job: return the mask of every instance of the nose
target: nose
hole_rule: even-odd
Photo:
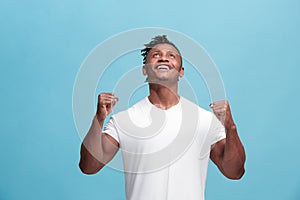
[[[166,53],[163,53],[158,61],[159,62],[169,62],[169,61],[167,57]]]
[[[167,59],[161,59],[157,61],[160,62],[167,62],[168,64],[169,60]]]

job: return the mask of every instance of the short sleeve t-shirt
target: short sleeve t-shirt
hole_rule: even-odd
[[[120,112],[112,116],[105,127],[104,132],[110,135],[119,143],[123,161],[125,175],[126,199],[131,200],[183,200],[181,199],[197,200],[204,199],[204,194],[208,164],[211,146],[226,137],[224,128],[217,118],[212,113],[201,108],[181,96],[178,104],[166,110],[159,109],[151,103],[147,97],[125,111]]]

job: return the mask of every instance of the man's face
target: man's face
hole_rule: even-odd
[[[166,82],[171,83],[175,81],[177,82],[178,78],[183,76],[184,72],[182,67],[181,64],[181,57],[179,53],[176,49],[176,48],[169,44],[158,44],[153,47],[149,52],[146,59],[146,63],[143,67],[143,74],[148,76],[148,81],[149,83],[153,83]]]

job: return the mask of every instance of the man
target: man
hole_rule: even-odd
[[[190,199],[204,199],[204,195],[207,167],[209,158],[214,162],[222,173],[230,179],[240,179],[244,173],[245,154],[243,146],[239,138],[235,124],[232,117],[228,101],[224,100],[212,103],[210,106],[214,114],[199,107],[178,94],[178,79],[184,75],[184,69],[182,65],[182,57],[177,47],[164,35],[155,37],[142,51],[144,58],[142,71],[149,85],[149,96],[145,98],[127,110],[113,115],[102,132],[104,120],[112,111],[119,99],[112,93],[99,93],[97,111],[90,129],[81,146],[81,157],[79,165],[84,174],[95,174],[101,169],[112,159],[119,149],[122,151],[125,175],[126,191],[126,198],[132,200],[163,199]]]

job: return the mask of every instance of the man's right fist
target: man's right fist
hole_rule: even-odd
[[[105,119],[112,111],[115,104],[117,103],[118,99],[119,98],[115,97],[113,93],[100,93],[98,96],[98,100],[97,111],[96,115],[97,115],[98,120],[105,120]]]

